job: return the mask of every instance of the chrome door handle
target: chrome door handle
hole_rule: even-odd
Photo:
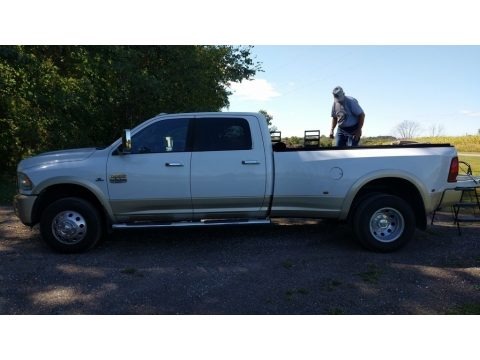
[[[165,162],[165,166],[170,167],[182,167],[185,166],[181,163],[172,162],[172,163],[167,162],[166,164]]]
[[[243,160],[242,163],[244,165],[256,165],[260,164],[260,162],[255,160]]]

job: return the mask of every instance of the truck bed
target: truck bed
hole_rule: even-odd
[[[454,146],[448,143],[440,144],[430,144],[420,143],[416,144],[396,145],[375,145],[352,147],[288,147],[282,143],[276,143],[272,145],[272,147],[274,152],[285,152],[308,151],[320,151],[343,150],[349,150],[356,151],[354,150],[373,149],[388,149],[403,148],[401,149],[410,148],[427,148],[448,147],[452,147]]]

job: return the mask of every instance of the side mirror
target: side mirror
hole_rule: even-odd
[[[132,148],[131,136],[131,132],[130,129],[124,129],[122,137],[122,152],[123,154],[127,154],[131,152]]]

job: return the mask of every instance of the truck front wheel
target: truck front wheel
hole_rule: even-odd
[[[57,251],[65,253],[74,253],[84,251],[96,245],[101,236],[102,230],[102,224],[99,212],[92,204],[80,198],[70,197],[58,200],[49,205],[45,210],[42,215],[40,223],[40,230],[42,237],[50,247]]]
[[[407,202],[397,196],[377,193],[370,197],[365,197],[356,209],[353,220],[353,228],[356,236],[361,244],[368,249],[377,251],[386,252],[395,250],[403,246],[413,238],[415,230],[415,218],[413,210]]]

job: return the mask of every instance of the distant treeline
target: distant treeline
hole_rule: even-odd
[[[379,136],[375,137],[362,137],[360,145],[362,146],[391,144],[398,139],[394,137],[390,136]],[[293,136],[289,137],[285,137],[281,139],[288,147],[302,147],[304,143],[303,137]],[[320,147],[329,147],[333,146],[333,140],[328,137],[324,135],[321,135],[320,140]]]
[[[142,121],[162,112],[218,111],[228,105],[228,83],[252,78],[261,66],[252,60],[251,47],[215,46],[0,46],[0,148],[1,154],[0,171],[11,170],[21,158],[47,150],[109,144],[120,135],[123,128],[131,128]]]

